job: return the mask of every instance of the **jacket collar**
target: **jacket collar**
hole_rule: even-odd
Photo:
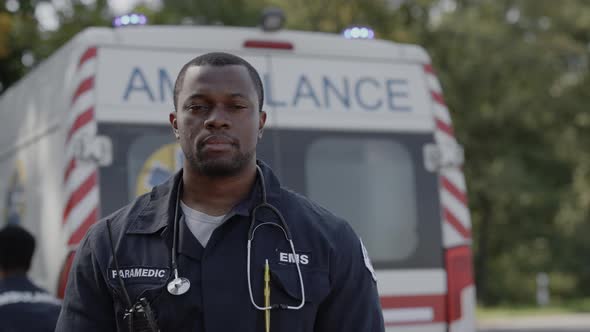
[[[22,273],[23,274],[17,274],[6,276],[0,280],[0,287],[17,288],[35,288],[34,284],[29,279],[26,274]]]
[[[148,201],[144,208],[137,214],[136,218],[132,219],[126,233],[129,234],[153,234],[173,223],[176,206],[177,194],[179,184],[182,179],[183,170],[182,169],[163,183],[154,187],[150,193]],[[261,168],[265,184],[267,201],[272,204],[277,204],[281,187],[278,179],[268,165],[257,159],[257,163]],[[246,216],[249,216],[253,208],[262,202],[262,197],[260,187],[260,178],[257,177],[255,184],[247,198],[235,206],[230,213]],[[183,211],[178,211],[180,217]]]

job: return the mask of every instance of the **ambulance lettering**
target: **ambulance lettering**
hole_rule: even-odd
[[[263,77],[265,88],[266,103],[271,107],[280,108],[290,107],[295,108],[308,108],[329,111],[339,110],[344,111],[349,111],[354,109],[369,112],[380,110],[394,112],[411,112],[413,108],[409,106],[409,83],[407,79],[393,78],[360,77],[354,79],[347,77],[333,77],[325,75],[314,77],[302,74],[296,80],[293,91],[279,88],[278,83],[272,81],[272,77],[265,73]],[[274,90],[281,90],[281,94]]]
[[[128,102],[132,97],[138,99],[147,98],[151,103],[156,101],[164,103],[172,100],[173,94],[173,86],[171,77],[167,70],[163,68],[158,68],[156,73],[157,79],[157,84],[150,84],[149,77],[138,67],[134,67],[131,72],[130,76],[123,95],[123,101]],[[154,88],[158,87],[158,96],[154,95]]]
[[[295,111],[299,109],[310,109],[324,111],[349,111],[353,110],[367,112],[383,111],[394,112],[410,112],[414,110],[410,106],[410,84],[407,78],[391,77],[377,77],[365,76],[352,78],[352,77],[332,75],[313,75],[301,74],[294,78],[294,82],[274,81],[270,74],[261,72],[265,90],[265,103],[271,107],[278,108],[289,108]],[[172,103],[173,93],[173,83],[170,72],[162,67],[149,70],[138,67],[133,67],[130,72],[122,96],[123,102],[128,103],[138,102],[159,103]]]

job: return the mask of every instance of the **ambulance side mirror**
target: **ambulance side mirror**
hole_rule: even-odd
[[[463,147],[455,142],[447,142],[449,143],[437,144],[425,144],[423,148],[423,153],[425,168],[431,172],[437,172],[446,168],[461,167],[464,162],[464,151]]]
[[[113,161],[113,152],[111,139],[105,136],[86,136],[77,140],[74,144],[74,155],[77,160],[94,163],[98,166],[110,166]]]

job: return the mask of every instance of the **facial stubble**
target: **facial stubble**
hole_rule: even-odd
[[[191,168],[204,175],[210,177],[226,177],[236,175],[246,167],[255,154],[255,148],[250,151],[242,152],[240,149],[240,143],[236,142],[232,143],[233,152],[229,158],[224,156],[219,157],[215,156],[211,156],[204,150],[205,146],[202,142],[197,144],[194,152],[186,153],[188,151],[184,151],[185,156]]]

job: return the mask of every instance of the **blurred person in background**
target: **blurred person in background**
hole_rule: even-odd
[[[21,226],[9,225],[0,230],[0,332],[45,332],[54,331],[60,309],[60,301],[44,290],[36,286],[28,279],[27,275],[35,248],[35,238]]]

